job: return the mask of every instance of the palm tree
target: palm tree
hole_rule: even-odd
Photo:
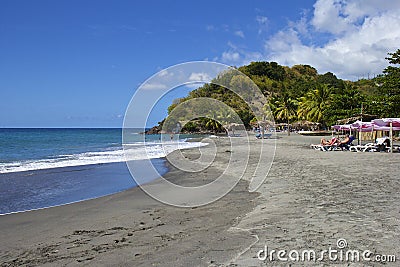
[[[285,121],[287,121],[288,127],[288,135],[290,135],[290,122],[292,119],[297,117],[296,115],[297,107],[298,103],[297,100],[293,99],[286,93],[284,93],[281,97],[275,100],[273,104],[275,110],[275,114],[276,118]]]
[[[330,105],[332,98],[332,89],[327,85],[323,84],[317,88],[308,92],[304,96],[299,99],[299,108],[297,114],[300,118],[305,119],[310,121],[322,123],[324,126],[326,121],[325,116],[326,112]]]
[[[212,129],[216,135],[221,129],[221,125],[216,119],[210,118],[206,118],[205,126],[209,129]]]
[[[208,129],[210,129],[214,131],[214,133],[218,133],[221,129],[221,124],[219,121],[217,111],[210,109],[208,113],[203,119],[204,126]]]

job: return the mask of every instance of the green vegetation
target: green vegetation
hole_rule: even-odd
[[[334,96],[333,92],[333,88],[327,84],[318,84],[317,88],[309,90],[305,95],[299,98],[299,106],[297,112],[298,118],[304,119],[310,121],[321,123],[326,126],[327,117],[328,119],[327,112],[331,105],[333,96]]]
[[[388,61],[390,65],[383,70],[383,74],[368,80],[364,79],[353,82],[339,79],[332,73],[318,74],[316,69],[308,65],[296,65],[292,67],[281,66],[274,62],[253,62],[245,66],[240,67],[237,69],[249,77],[251,81],[247,80],[242,76],[235,75],[230,72],[223,73],[212,82],[203,86],[189,93],[187,97],[176,100],[168,109],[170,114],[179,104],[192,99],[202,97],[212,98],[221,101],[232,108],[239,116],[246,127],[250,127],[250,123],[256,120],[246,103],[252,101],[252,94],[254,87],[253,81],[260,89],[270,107],[276,122],[289,123],[299,120],[305,120],[321,123],[325,128],[335,124],[337,120],[347,118],[360,113],[363,106],[363,113],[371,114],[381,117],[400,117],[400,49],[393,53],[389,53]],[[231,122],[227,121],[220,122],[222,118],[226,117],[220,109],[219,114],[213,114],[190,121],[183,129],[189,131],[225,131],[221,124]],[[224,83],[236,88],[242,93],[244,100],[234,93],[224,87],[213,83],[222,79]]]

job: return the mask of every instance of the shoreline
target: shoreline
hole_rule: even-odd
[[[248,183],[241,180],[230,193],[212,204],[196,208],[179,208],[163,204],[150,197],[137,187],[108,196],[57,207],[9,215],[0,217],[0,227],[3,237],[0,243],[0,263],[4,265],[63,265],[85,263],[96,265],[134,264],[136,266],[147,266],[154,261],[163,266],[164,261],[175,262],[175,245],[186,251],[191,244],[201,242],[207,251],[214,250],[218,255],[212,253],[206,258],[210,264],[216,257],[224,261],[235,255],[237,250],[241,248],[243,244],[248,245],[252,242],[252,238],[243,233],[226,234],[230,226],[238,222],[243,214],[250,212],[255,205],[258,193],[249,193],[247,189]],[[170,181],[180,181],[188,185],[199,181],[207,183],[213,179],[216,170],[195,174],[196,179],[182,176],[183,172],[171,166],[171,170],[164,177]],[[197,265],[204,265],[203,248],[187,255],[180,260],[184,262],[192,261]],[[196,156],[199,151],[195,149],[187,149],[180,151],[175,151],[171,154],[183,153],[187,157]],[[149,258],[153,249],[165,250],[162,258]],[[228,253],[219,253],[221,243],[227,248]],[[159,180],[154,180],[151,185],[157,184]]]
[[[88,196],[77,196],[73,199],[65,202],[46,205],[41,204],[41,206],[24,208],[21,209],[3,212],[0,205],[0,216],[25,212],[71,204],[79,202],[98,198],[121,192],[137,186],[136,180],[132,176],[127,167],[127,163],[124,161],[119,161],[113,162],[98,163],[78,165],[58,167],[54,167],[43,169],[27,170],[23,171],[0,173],[0,188],[7,191],[6,186],[7,181],[11,181],[15,182],[15,178],[22,179],[25,177],[31,178],[35,176],[47,176],[47,179],[54,179],[56,178],[48,175],[50,173],[57,173],[80,172],[83,170],[91,170],[101,176],[105,176],[100,172],[95,169],[101,169],[108,168],[108,166],[116,172],[119,179],[132,181],[132,185],[127,185],[125,181],[119,188],[110,190],[110,192],[95,193]],[[158,172],[154,177],[147,178],[148,175],[143,170],[140,174],[144,177],[145,183],[151,182],[158,179],[169,171],[170,167],[167,163],[166,156],[158,158],[153,158],[149,159]],[[185,142],[201,142],[204,136],[200,137],[193,137]],[[145,159],[135,160],[133,161],[138,163],[138,168],[140,168],[141,162],[147,161]],[[82,176],[91,176],[94,174],[81,173],[79,174]],[[6,203],[6,201],[0,196],[0,202]],[[130,179],[121,178],[124,175]],[[110,171],[105,170],[111,177]],[[119,166],[118,170],[112,166]],[[52,190],[52,188],[48,188],[48,192]],[[21,185],[21,189],[25,186]],[[126,171],[121,170],[126,168]],[[25,179],[24,181],[21,182],[27,182]]]
[[[196,208],[177,208],[157,202],[137,187],[115,194],[95,199],[58,207],[0,217],[0,228],[4,237],[0,243],[0,263],[5,266],[23,265],[89,265],[182,266],[265,266],[269,262],[257,260],[257,252],[266,245],[272,249],[296,249],[307,248],[324,249],[335,246],[338,238],[345,238],[351,249],[369,249],[376,253],[382,253],[400,255],[400,197],[398,193],[400,189],[398,166],[400,159],[398,154],[381,153],[319,152],[308,147],[320,138],[279,135],[275,159],[268,176],[260,188],[252,194],[248,190],[248,181],[252,176],[247,174],[226,196],[211,204]],[[224,153],[228,148],[223,137],[215,140],[222,151],[216,158],[216,166],[199,173],[185,174],[173,167],[165,176],[167,180],[187,186],[209,182],[226,160]],[[189,158],[196,158],[198,151],[194,149],[173,152],[172,156],[180,153]],[[251,145],[256,145],[273,140],[252,140]],[[249,159],[250,168],[255,164],[254,158]],[[322,265],[338,264],[323,260]]]
[[[0,216],[4,216],[14,214],[67,205],[99,198],[122,192],[138,186],[127,168],[126,162],[114,162],[112,163],[103,163],[78,166],[72,166],[39,170],[0,174],[0,210],[7,212],[2,212]],[[168,170],[165,157],[151,160],[160,174],[165,174]],[[145,177],[150,182],[160,178],[158,177]],[[138,161],[139,167],[142,161]],[[31,185],[29,188],[25,184]],[[39,193],[34,193],[35,189]]]

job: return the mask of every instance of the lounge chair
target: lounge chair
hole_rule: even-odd
[[[391,150],[390,143],[390,139],[386,137],[381,137],[383,138],[377,138],[375,143],[368,143],[364,145],[360,145],[354,146],[349,149],[350,151],[359,152],[382,152],[380,151],[390,152]]]
[[[310,147],[316,150],[325,151],[329,151],[333,150],[337,147],[336,144],[337,140],[334,136],[329,142],[329,144],[324,144],[326,145],[320,144],[311,144]]]
[[[336,151],[351,150],[349,149],[353,146],[352,142],[355,140],[354,136],[349,136],[349,140],[345,143],[339,143],[338,145],[336,138],[331,139],[331,144],[323,145],[322,144],[316,145],[312,145],[309,147],[316,149],[314,150],[329,151]]]
[[[323,151],[329,151],[338,150],[338,146],[336,145],[327,145],[317,144],[313,144],[311,145],[310,146],[310,147],[316,150]]]
[[[368,143],[364,145],[359,145],[351,146],[349,149],[349,151],[356,152],[372,152],[376,151],[375,148],[375,143]]]
[[[324,151],[324,146],[320,144],[312,144],[311,143],[310,148],[317,150]]]
[[[400,146],[396,145],[394,145],[393,148],[393,152],[400,152]],[[391,152],[391,147],[389,147],[388,150],[388,152]]]

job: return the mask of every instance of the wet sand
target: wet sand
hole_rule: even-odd
[[[309,144],[317,142],[319,138],[294,135],[288,137],[283,135],[278,138],[275,159],[267,179],[255,193],[249,193],[248,188],[249,172],[229,194],[214,203],[196,208],[178,208],[159,203],[137,188],[113,195],[69,205],[24,213],[0,216],[0,262],[2,266],[80,266],[116,265],[121,266],[245,266],[287,265],[287,262],[259,260],[256,254],[266,246],[271,249],[299,250],[312,248],[317,251],[336,246],[336,241],[341,238],[347,239],[348,248],[363,250],[368,249],[376,253],[400,255],[400,168],[400,154],[381,153],[321,152],[310,149]],[[203,172],[186,174],[172,167],[166,178],[171,181],[188,186],[208,183],[220,172],[230,148],[226,139],[220,137],[217,141],[219,152],[212,167]],[[347,262],[290,262],[296,266],[348,266]],[[182,151],[186,158],[195,158],[199,155],[196,149]],[[248,164],[251,171],[257,163],[257,157],[251,157]],[[251,145],[256,146],[261,142],[273,142],[274,140],[252,140]],[[357,265],[377,265],[377,263],[352,263]],[[392,263],[384,266],[397,266]]]

